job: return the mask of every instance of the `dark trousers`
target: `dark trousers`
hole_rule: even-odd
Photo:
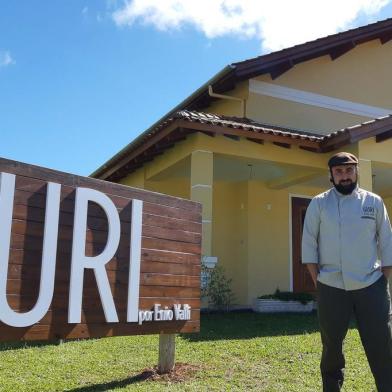
[[[380,279],[370,286],[359,290],[347,291],[331,287],[318,282],[318,315],[323,348],[321,361],[320,365],[324,392],[331,392],[340,391],[344,378],[345,359],[342,351],[344,339],[348,330],[350,319],[353,313],[358,324],[358,329],[365,352],[379,392],[392,392],[392,339],[391,316],[391,305],[388,282],[384,275]]]

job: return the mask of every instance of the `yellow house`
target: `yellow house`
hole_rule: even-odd
[[[360,158],[360,186],[382,195],[392,216],[392,67],[392,20],[389,19],[241,62],[229,65],[93,173],[93,177],[199,201],[203,206],[203,229],[202,250],[205,262],[211,264],[217,261],[232,279],[237,306],[249,307],[256,296],[276,290],[301,291],[310,290],[309,278],[301,265],[299,247],[304,213],[310,198],[330,187],[326,162],[332,153],[340,150],[351,151]]]

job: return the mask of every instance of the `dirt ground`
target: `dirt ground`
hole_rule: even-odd
[[[137,377],[142,381],[159,381],[172,382],[176,383],[183,382],[194,377],[195,373],[199,371],[201,367],[195,365],[184,363],[176,363],[174,369],[168,373],[164,374],[159,374],[157,367],[152,368],[148,369],[144,369]]]

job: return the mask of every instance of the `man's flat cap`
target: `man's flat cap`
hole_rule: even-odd
[[[358,160],[356,156],[350,153],[346,152],[339,152],[331,157],[328,162],[329,169],[335,166],[353,164],[357,165],[358,164]]]

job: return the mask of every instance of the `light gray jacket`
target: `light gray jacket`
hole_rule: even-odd
[[[314,197],[308,207],[305,218],[302,241],[302,263],[319,263],[319,273],[318,280],[327,285],[348,290],[353,290],[366,287],[378,280],[382,274],[380,266],[392,266],[392,235],[390,221],[382,199],[376,194],[358,188],[349,195],[343,195],[333,188]]]

